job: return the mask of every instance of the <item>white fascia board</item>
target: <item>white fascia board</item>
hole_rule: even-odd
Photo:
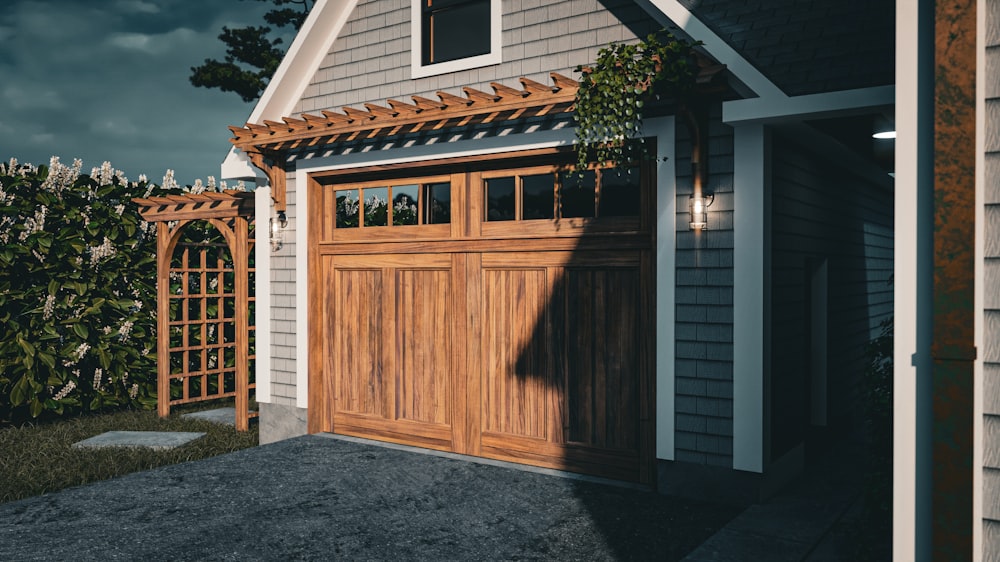
[[[333,45],[359,0],[317,0],[296,36],[271,80],[246,121],[258,124],[264,120],[280,121],[281,117],[290,115]],[[241,167],[229,168],[223,165],[222,179],[246,179],[245,175],[228,177],[226,173],[247,174]],[[227,164],[238,150],[234,146],[226,159]]]
[[[677,0],[638,0],[639,4],[645,7],[653,7],[692,38],[703,43],[703,49],[716,60],[727,67],[734,77],[748,87],[761,98],[777,100],[786,99],[787,95],[740,54],[696,17]]]
[[[893,106],[895,102],[895,85],[856,89],[790,97],[782,99],[764,98],[756,98],[723,102],[723,122],[732,125],[770,122],[771,123],[785,119],[798,120],[804,117],[817,118],[851,111]]]

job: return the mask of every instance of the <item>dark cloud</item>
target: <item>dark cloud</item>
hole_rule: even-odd
[[[196,179],[219,175],[219,165],[229,149],[227,125],[243,124],[253,107],[234,94],[192,87],[187,79],[191,68],[207,58],[222,58],[225,48],[217,38],[223,25],[236,26],[262,23],[268,2],[229,0],[115,0],[82,3],[77,0],[8,0],[0,14],[0,77],[0,160],[15,157],[22,162],[47,163],[53,154],[66,163],[81,157],[86,170],[108,160],[132,179],[143,173],[158,181],[166,169],[174,169],[180,183],[191,183]]]

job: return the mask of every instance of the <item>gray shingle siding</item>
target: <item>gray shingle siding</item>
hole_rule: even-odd
[[[1000,348],[1000,259],[1000,181],[1000,118],[1000,87],[996,78],[1000,72],[1000,3],[990,2],[986,15],[985,85],[986,107],[985,131],[986,143],[985,165],[984,236],[984,294],[983,373],[983,408],[984,412],[983,459],[983,552],[985,560],[1000,560]]]
[[[270,371],[271,383],[271,403],[290,406],[296,406],[296,314],[295,305],[297,288],[295,283],[296,247],[294,242],[297,217],[294,194],[295,190],[295,181],[290,177],[287,183],[288,197],[287,215],[289,222],[283,234],[284,243],[281,249],[271,254],[271,367]]]
[[[709,181],[705,191],[716,195],[710,208],[708,229],[698,233],[688,230],[688,199],[693,190],[690,157],[691,151],[688,130],[682,125],[678,126],[677,157],[677,212],[675,337],[676,341],[675,384],[676,399],[675,457],[677,461],[728,467],[732,467],[733,281],[733,196],[733,138],[731,128],[721,123],[721,106],[716,106],[711,115],[709,150]]]
[[[772,460],[800,442],[809,423],[809,350],[809,274],[825,260],[827,269],[827,341],[828,423],[846,429],[859,430],[859,381],[865,365],[865,345],[879,333],[880,323],[892,314],[893,290],[889,283],[893,270],[893,196],[890,190],[868,182],[844,167],[804,151],[792,142],[775,135],[772,196],[772,348],[770,377],[772,418]]]
[[[361,0],[306,90],[296,109],[296,113],[313,113],[366,103],[382,103],[391,97],[407,101],[412,94],[430,97],[438,90],[455,90],[467,85],[491,93],[490,81],[516,87],[521,75],[546,84],[551,83],[549,73],[554,71],[573,78],[575,66],[593,61],[599,48],[609,43],[633,40],[656,30],[660,26],[631,0],[573,0],[553,1],[503,0],[502,5],[502,64],[411,80],[410,35],[410,0]]]
[[[679,0],[697,17],[789,95],[798,95],[892,84],[894,80],[894,1],[880,0]]]

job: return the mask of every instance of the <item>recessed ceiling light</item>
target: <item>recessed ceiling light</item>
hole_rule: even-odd
[[[889,131],[884,131],[878,132],[873,134],[872,137],[876,139],[896,139],[896,130],[891,130]]]

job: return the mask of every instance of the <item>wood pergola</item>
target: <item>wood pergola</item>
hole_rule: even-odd
[[[157,346],[158,412],[161,417],[169,415],[171,406],[230,397],[235,399],[237,431],[247,431],[250,417],[257,415],[249,410],[249,397],[256,384],[250,382],[250,363],[255,357],[250,351],[250,336],[255,327],[250,324],[250,310],[254,300],[250,281],[250,258],[254,243],[252,224],[254,213],[254,193],[231,190],[223,192],[209,192],[133,199],[143,219],[157,225]],[[206,221],[219,231],[226,243],[181,241],[185,228],[197,221]]]
[[[387,100],[387,106],[365,103],[363,108],[343,107],[341,112],[322,110],[320,115],[302,114],[298,117],[283,117],[281,122],[266,120],[259,124],[252,123],[229,127],[233,134],[230,142],[249,156],[251,162],[269,177],[276,212],[286,211],[286,179],[283,163],[290,152],[318,149],[336,144],[360,142],[416,134],[429,134],[481,125],[496,125],[536,118],[552,117],[573,113],[579,84],[576,80],[554,72],[549,74],[553,84],[547,85],[523,77],[519,78],[520,89],[494,82],[490,84],[492,93],[468,87],[462,87],[463,97],[438,90],[436,100],[414,95],[409,103],[393,99]],[[719,80],[725,67],[701,55],[696,55],[699,70],[696,81],[699,93],[718,93],[725,83]]]

